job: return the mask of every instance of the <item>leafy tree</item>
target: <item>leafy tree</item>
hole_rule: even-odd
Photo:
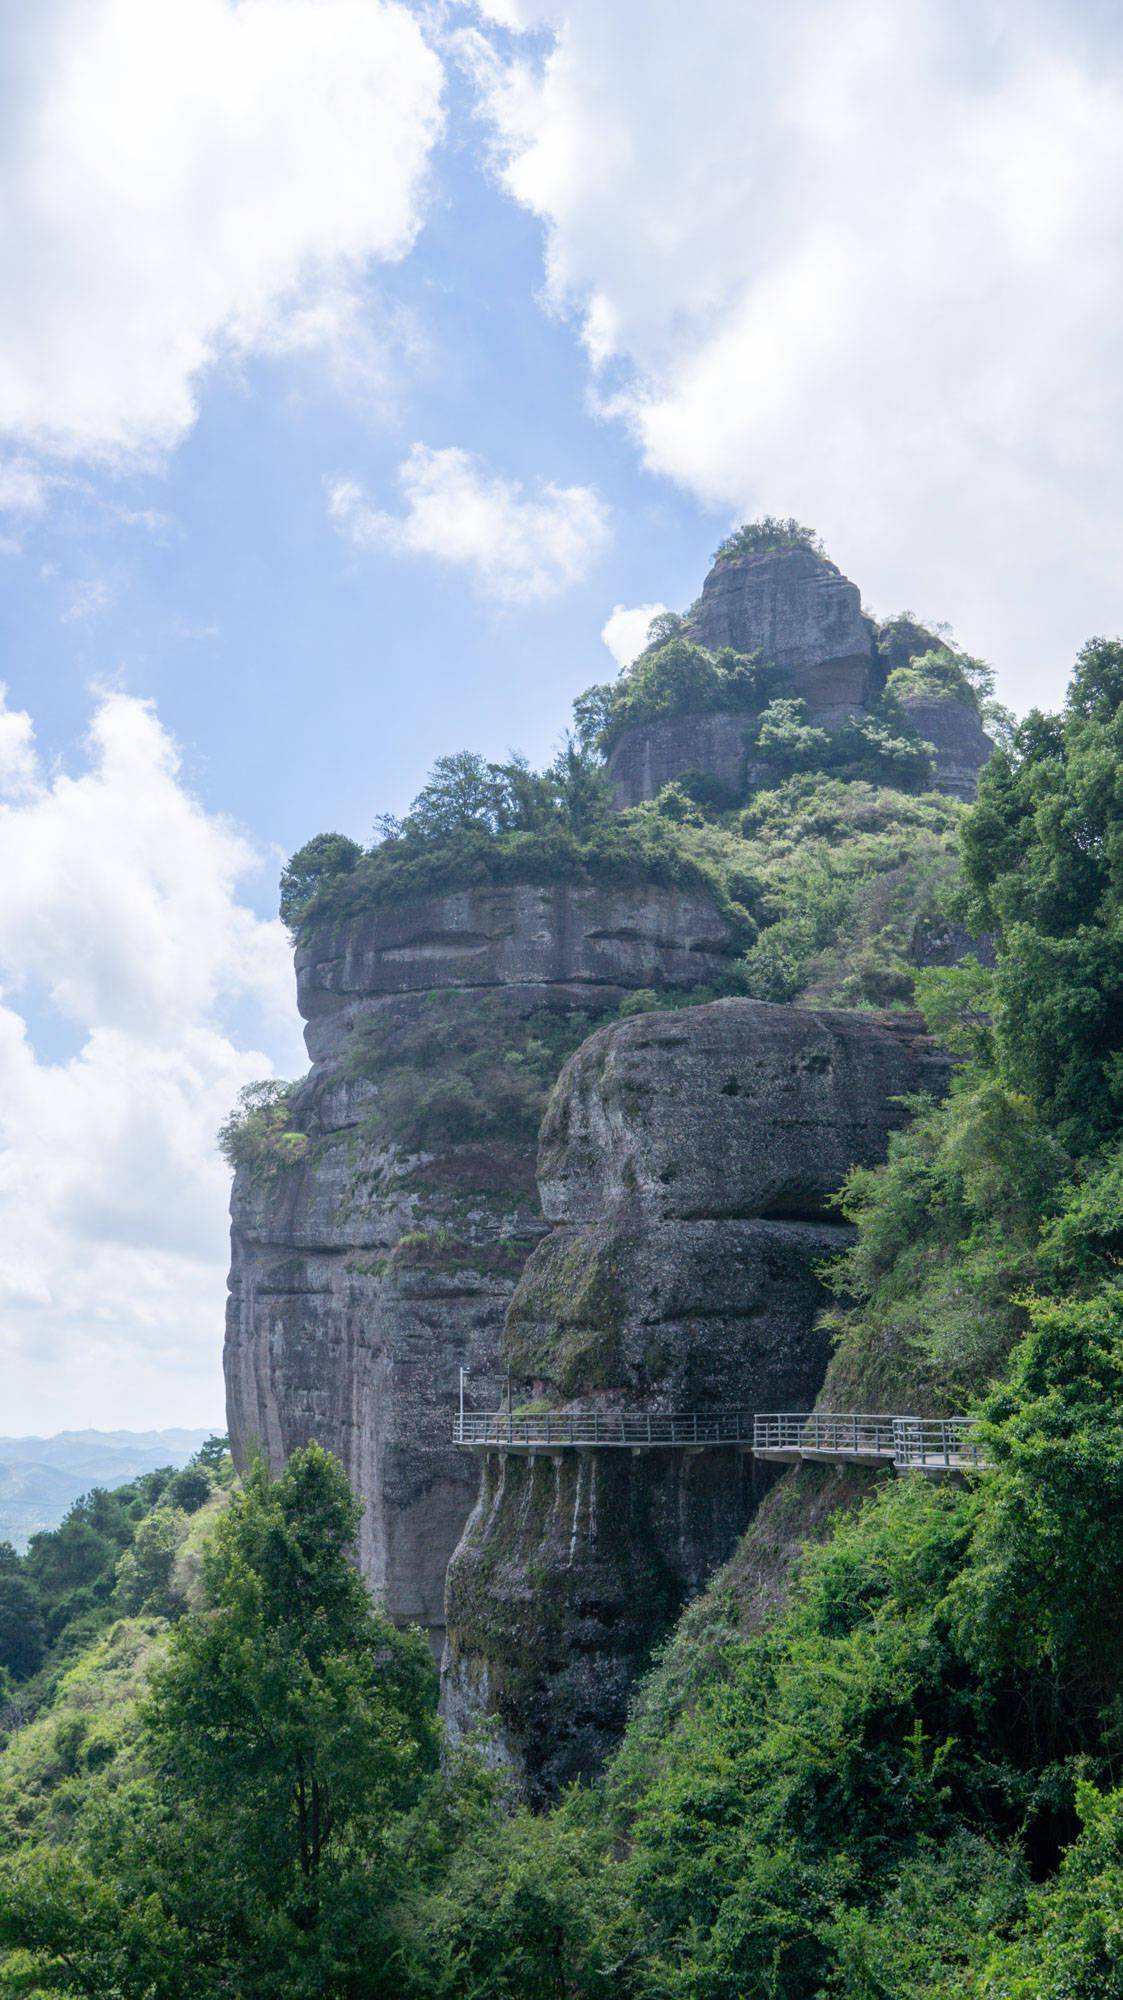
[[[361,846],[348,837],[333,832],[315,836],[293,854],[282,872],[280,883],[280,915],[287,925],[294,927],[307,906],[327,882],[354,869],[362,854]]]
[[[829,759],[831,740],[828,732],[809,723],[806,704],[802,700],[784,698],[775,700],[764,710],[756,731],[755,742],[758,750],[775,768],[780,776],[787,776],[797,771],[824,768]]]
[[[1057,1882],[1037,1890],[1030,1898],[1025,1926],[1014,1941],[998,1948],[986,1969],[985,1991],[989,2000],[1123,2000],[1123,1790],[1103,1794],[1086,1782],[1079,1787],[1077,1803],[1083,1829],[1079,1840],[1066,1852]]]
[[[1074,1153],[1085,1153],[1114,1132],[1123,1113],[1123,735],[1123,643],[1096,639],[1082,649],[1062,714],[1051,718],[1034,711],[1020,727],[1009,750],[999,749],[981,775],[977,804],[964,820],[963,851],[970,921],[976,928],[996,930],[998,960],[994,994],[994,1034],[1000,1061],[1012,1085],[1029,1095]]]
[[[38,1595],[32,1583],[20,1570],[19,1560],[9,1543],[0,1544],[0,1669],[4,1669],[17,1681],[28,1679],[41,1665],[45,1649],[45,1633]]]
[[[229,1438],[225,1435],[212,1434],[193,1455],[189,1463],[191,1467],[201,1467],[211,1474],[221,1471],[229,1455]]]
[[[206,1503],[212,1491],[212,1482],[200,1453],[196,1453],[191,1463],[177,1471],[169,1482],[164,1495],[168,1505],[190,1515]],[[225,1452],[225,1440],[209,1440],[210,1444],[219,1443]]]
[[[714,562],[737,556],[789,549],[803,549],[821,556],[824,552],[822,541],[814,531],[791,517],[787,519],[766,515],[756,520],[742,525],[721,543],[715,553]]]
[[[142,1709],[147,1772],[123,1791],[95,1794],[65,1856],[32,1851],[10,1866],[0,1885],[0,1936],[25,1968],[27,1990],[70,1995],[76,1987],[103,2000],[155,2000],[156,1994],[206,2000],[402,2000],[410,1977],[402,1909],[403,1867],[395,1846],[395,1821],[419,1799],[436,1769],[435,1673],[423,1636],[399,1633],[373,1605],[348,1556],[358,1530],[359,1510],[339,1463],[313,1444],[295,1454],[277,1480],[258,1461],[205,1548],[203,1567],[206,1608],[174,1626]]]
[[[160,1506],[138,1524],[131,1545],[123,1553],[118,1564],[113,1597],[114,1610],[127,1615],[147,1610],[165,1614],[169,1610],[168,1595],[173,1562],[182,1534],[182,1521],[166,1506]]]

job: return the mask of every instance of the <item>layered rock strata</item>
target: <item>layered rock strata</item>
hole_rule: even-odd
[[[700,890],[527,885],[479,888],[348,913],[313,927],[297,952],[298,995],[313,1067],[290,1103],[295,1163],[239,1167],[232,1195],[232,1258],[225,1358],[230,1433],[239,1465],[257,1444],[275,1465],[313,1437],[340,1457],[365,1508],[359,1554],[363,1572],[397,1619],[421,1622],[440,1643],[446,1564],[477,1493],[477,1469],[449,1437],[461,1366],[468,1370],[472,1397],[494,1405],[501,1386],[500,1330],[517,1275],[543,1227],[534,1181],[535,1082],[548,1084],[564,1057],[634,987],[705,984],[724,965],[728,928]]]
[[[828,1346],[816,1323],[825,1300],[818,1270],[849,1239],[829,1201],[847,1167],[881,1160],[907,1094],[943,1088],[947,1068],[915,1026],[899,1017],[803,1010],[732,999],[615,1024],[596,1031],[568,1063],[554,1091],[540,1141],[539,1180],[545,1212],[556,1225],[531,1256],[508,1308],[504,1356],[524,1394],[551,1408],[722,1411],[811,1407],[824,1374]],[[732,1448],[691,1453],[675,1450],[486,1454],[481,1494],[448,1573],[444,1709],[454,1733],[489,1718],[496,1754],[510,1763],[530,1797],[542,1798],[598,1766],[622,1727],[629,1692],[646,1657],[711,1571],[731,1553],[755,1506],[753,1462]]]

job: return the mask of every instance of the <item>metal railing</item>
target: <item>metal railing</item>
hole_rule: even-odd
[[[653,1448],[735,1446],[750,1447],[753,1439],[753,1413],[742,1411],[715,1413],[599,1412],[547,1413],[520,1415],[499,1412],[458,1414],[453,1421],[453,1443],[467,1446],[557,1449],[611,1447],[636,1449]]]
[[[980,1444],[973,1438],[977,1420],[971,1418],[929,1419],[904,1417],[895,1419],[895,1463],[902,1468],[925,1469],[983,1467],[985,1462]]]
[[[808,1456],[816,1453],[831,1457],[856,1456],[893,1461],[895,1454],[895,1418],[888,1414],[809,1412],[759,1415],[754,1418],[753,1446],[756,1452],[786,1452]]]
[[[794,1412],[755,1414],[740,1410],[719,1413],[611,1412],[545,1412],[522,1415],[501,1411],[460,1413],[453,1418],[453,1444],[484,1449],[542,1450],[606,1448],[646,1449],[732,1446],[749,1449],[763,1458],[823,1459],[841,1462],[885,1463],[899,1470],[941,1471],[984,1467],[986,1462],[974,1436],[975,1418],[933,1419],[877,1413]]]
[[[808,1412],[757,1414],[753,1427],[753,1450],[761,1456],[877,1461],[892,1464],[899,1470],[954,1470],[985,1467],[982,1448],[974,1439],[975,1418],[933,1419],[883,1414]]]

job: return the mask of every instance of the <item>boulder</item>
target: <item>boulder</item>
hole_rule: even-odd
[[[551,1100],[540,1136],[538,1177],[544,1212],[551,1220],[584,1221],[628,1203],[655,1217],[830,1217],[830,1199],[851,1164],[871,1165],[884,1157],[889,1132],[905,1121],[902,1097],[946,1087],[947,1066],[914,1017],[836,1009],[801,1009],[749,999],[728,999],[684,1010],[644,1014],[598,1031],[573,1056]]]

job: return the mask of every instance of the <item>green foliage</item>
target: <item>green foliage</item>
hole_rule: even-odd
[[[550,1088],[563,1064],[596,1024],[596,1016],[585,1011],[557,1012],[544,1008],[520,1015],[505,1007],[501,996],[432,993],[414,1014],[372,1014],[359,1023],[347,1063],[352,1073],[377,1080],[378,1092],[366,1124],[371,1136],[407,1151],[443,1151],[450,1146],[501,1142],[530,1149],[534,1144]]]
[[[124,1551],[118,1563],[112,1601],[114,1610],[125,1615],[149,1611],[164,1615],[170,1610],[169,1593],[173,1563],[183,1532],[183,1517],[176,1514],[170,1506],[160,1506],[138,1524],[129,1547]]]
[[[714,556],[715,562],[736,557],[789,549],[802,549],[820,556],[824,554],[822,541],[814,531],[790,517],[786,519],[767,515],[754,521],[743,524],[720,544]]]
[[[993,685],[993,676],[984,665],[941,645],[910,659],[907,665],[896,668],[890,675],[886,684],[888,691],[899,699],[919,698],[955,700],[978,714],[980,709],[980,688]]]
[[[42,1663],[45,1648],[45,1633],[38,1594],[27,1577],[21,1576],[15,1552],[11,1550],[12,1561],[0,1565],[0,1666],[16,1681],[27,1680]],[[10,1544],[4,1544],[2,1549],[10,1551]]]
[[[740,818],[740,866],[761,884],[753,906],[762,930],[744,960],[747,990],[759,998],[786,1002],[800,995],[821,1002],[874,1006],[908,1004],[913,996],[916,942],[926,927],[939,926],[942,900],[954,873],[955,831],[961,809],[951,801],[930,796],[922,799],[866,783],[810,775],[792,778],[772,792],[759,794]]]
[[[294,1085],[274,1078],[244,1085],[239,1093],[236,1106],[218,1133],[219,1148],[232,1168],[246,1168],[255,1178],[266,1182],[300,1162],[307,1151],[308,1138],[292,1125]]]
[[[986,1480],[986,1504],[973,1541],[971,1560],[952,1592],[964,1652],[990,1672],[1000,1670],[1032,1684],[1036,1699],[1025,1711],[1042,1759],[1067,1737],[1089,1739],[1078,1747],[1095,1748],[1106,1717],[1117,1739],[1117,1754],[1123,1756],[1123,1346],[1123,1287],[1112,1283],[1086,1300],[1038,1301],[1031,1308],[1031,1333],[1018,1349],[1008,1378],[984,1405],[983,1443],[994,1468]]]
[[[422,1637],[398,1633],[372,1604],[346,1554],[357,1532],[358,1511],[341,1468],[315,1445],[295,1454],[276,1481],[259,1463],[219,1521],[203,1554],[204,1604],[174,1627],[150,1673],[132,1776],[111,1786],[89,1777],[64,1850],[26,1844],[0,1876],[0,1941],[7,1949],[7,1990],[71,1995],[75,1987],[108,2000],[216,1999],[236,1993],[240,2000],[397,2000],[407,1989],[407,1948],[395,1827],[434,1781],[436,1742],[434,1667]]]
[[[1032,1098],[1073,1152],[1088,1153],[1117,1129],[1123,1103],[1123,643],[1093,640],[1082,650],[1061,716],[1029,715],[1008,751],[999,750],[982,775],[977,804],[965,821],[963,849],[972,920],[998,932],[998,963],[994,995],[994,1033],[1001,1063],[1014,1084]]]
[[[1057,1882],[1030,1895],[1024,1928],[1016,1940],[999,1949],[990,1962],[985,1990],[989,2000],[1119,2000],[1123,1993],[1123,1790],[1101,1793],[1086,1782],[1078,1788],[1077,1803],[1083,1830],[1079,1839],[1066,1853]]]
[[[294,929],[308,904],[327,882],[352,870],[361,856],[362,848],[348,837],[333,833],[315,835],[290,858],[282,873],[280,883],[280,914],[284,922]]]
[[[726,647],[714,654],[677,631],[668,637],[657,634],[656,639],[613,683],[587,691],[574,708],[579,732],[590,747],[608,752],[624,731],[640,723],[678,715],[730,711],[758,714],[784,685],[785,677],[778,668],[761,662],[758,656],[739,655]]]

